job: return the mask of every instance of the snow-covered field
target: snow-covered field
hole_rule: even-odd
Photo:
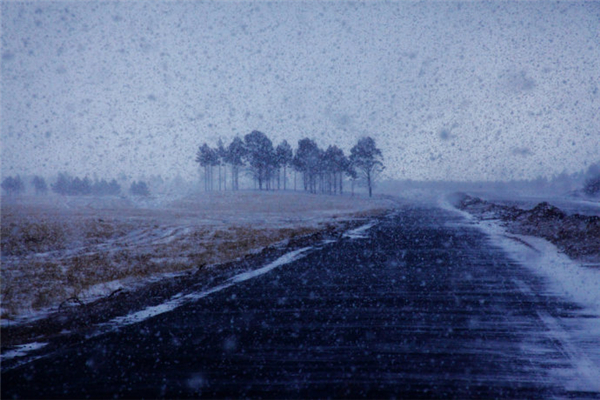
[[[2,198],[2,262],[1,277],[3,325],[28,320],[61,306],[92,301],[121,289],[131,288],[194,268],[220,264],[285,240],[343,224],[353,219],[382,211],[393,205],[392,201],[383,199],[368,199],[363,197],[312,195],[299,192],[268,192],[243,191],[206,193],[180,198],[157,198],[140,201],[122,198],[67,197],[58,196]]]

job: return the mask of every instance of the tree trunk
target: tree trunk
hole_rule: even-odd
[[[208,165],[206,166],[205,167],[205,190],[206,192],[210,191],[210,166]]]
[[[303,182],[304,190],[307,191],[308,191],[308,177],[306,172],[303,172]]]
[[[236,189],[236,176],[235,178],[236,172],[236,166],[232,164],[231,169],[231,185],[232,191],[235,191]]]
[[[235,181],[234,185],[234,190],[239,190],[239,178],[238,180],[239,171],[238,166],[235,166],[235,178],[234,176]]]

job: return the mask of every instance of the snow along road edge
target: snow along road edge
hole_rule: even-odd
[[[594,318],[577,318],[576,322],[553,317],[544,312],[539,313],[540,318],[548,330],[548,335],[561,344],[571,362],[573,370],[555,371],[570,390],[580,390],[600,393],[600,272],[584,267],[559,251],[557,247],[543,238],[509,233],[497,220],[479,220],[467,212],[456,208],[442,197],[438,204],[440,208],[462,215],[467,221],[456,224],[478,228],[491,239],[492,244],[500,248],[513,260],[539,276],[543,276],[553,292],[584,307],[582,314],[593,314]],[[532,292],[526,285],[522,290]]]

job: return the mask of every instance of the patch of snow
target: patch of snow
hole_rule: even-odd
[[[118,290],[126,288],[122,280],[114,280],[109,282],[97,284],[92,286],[85,290],[79,295],[79,299],[84,302],[94,301],[98,299],[106,296]]]
[[[482,221],[477,225],[492,238],[493,242],[499,246],[516,261],[547,277],[554,289],[578,303],[594,309],[595,313],[600,316],[600,271],[582,267],[557,249],[555,245],[542,238],[522,235],[508,234],[504,228],[492,221]]]
[[[156,282],[165,279],[173,278],[184,275],[188,272],[182,271],[180,272],[171,272],[156,274],[143,278],[130,277],[97,284],[90,287],[82,291],[76,298],[84,304],[87,304],[109,296],[113,293],[120,290],[129,291],[143,286],[148,283]],[[4,318],[0,320],[0,327],[18,326],[23,324],[37,321],[46,318],[52,313],[57,311],[58,306],[50,306],[34,310],[29,310],[11,319]],[[74,306],[78,306],[76,302]]]
[[[288,264],[302,258],[305,253],[313,247],[306,247],[285,254],[274,261],[256,270],[238,274],[222,284],[200,292],[195,292],[184,295],[180,293],[172,297],[167,301],[159,305],[148,307],[142,310],[123,316],[118,317],[99,326],[99,330],[95,336],[110,330],[144,321],[155,316],[169,312],[183,305],[192,301],[196,301],[209,295],[225,289],[237,284],[267,273],[283,265]]]
[[[559,251],[553,244],[542,238],[509,233],[505,228],[499,225],[497,221],[491,220],[478,221],[468,213],[457,209],[447,202],[442,200],[439,204],[441,208],[459,213],[465,217],[469,223],[479,228],[491,238],[493,243],[500,247],[514,260],[547,278],[555,291],[582,305],[594,310],[595,314],[600,316],[600,271],[584,267]]]
[[[600,392],[600,347],[597,342],[600,337],[600,271],[588,268],[574,261],[559,251],[553,244],[542,238],[508,233],[505,228],[499,225],[498,221],[490,220],[479,221],[467,212],[455,208],[445,200],[440,200],[439,207],[463,215],[469,226],[477,227],[489,236],[493,244],[503,249],[509,257],[538,275],[545,277],[550,289],[555,293],[584,307],[580,313],[583,318],[555,318],[542,310],[537,314],[547,328],[547,335],[554,341],[560,343],[573,368],[565,368],[554,372],[561,381],[565,382],[568,390]],[[524,293],[534,293],[523,281],[515,279],[515,282]],[[590,318],[590,313],[596,317]]]
[[[375,222],[371,222],[362,226],[349,231],[344,234],[343,237],[351,239],[365,239],[369,237],[365,234],[367,230],[368,230],[374,226],[375,226]]]
[[[178,264],[184,264],[186,265],[190,263],[190,261],[189,257],[183,256],[181,257],[154,257],[149,259],[149,262],[157,264],[161,263]]]
[[[33,343],[26,343],[28,344],[19,345],[14,349],[6,352],[1,356],[3,360],[8,360],[17,357],[22,357],[26,355],[30,352],[41,348],[47,345],[48,343],[31,342]]]
[[[183,297],[174,296],[172,299],[164,303],[146,308],[137,312],[118,317],[106,323],[106,326],[116,327],[120,327],[138,323],[150,318],[174,310],[184,303],[182,301]]]
[[[40,320],[46,318],[54,311],[56,311],[56,307],[52,306],[45,307],[35,310],[31,310],[23,311],[18,315],[9,319],[5,318],[0,319],[0,328],[4,328],[14,326],[18,326],[23,324]],[[8,311],[1,307],[2,313],[6,313]]]
[[[573,339],[569,333],[561,326],[560,321],[543,311],[539,311],[538,316],[544,323],[548,329],[550,337],[561,344],[573,367],[573,370],[566,369],[558,372],[563,376],[563,380],[567,389],[574,391],[589,391],[600,392],[600,362],[596,348],[595,354],[590,354],[591,348],[584,351],[572,343]],[[596,356],[596,365],[592,358],[590,358]]]
[[[310,247],[306,247],[295,251],[293,251],[284,255],[273,262],[259,269],[239,274],[231,278],[231,282],[236,283],[242,282],[256,277],[264,274],[282,265],[290,263],[299,259],[302,254],[312,248]]]

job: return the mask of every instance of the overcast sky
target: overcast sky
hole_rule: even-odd
[[[294,148],[301,137],[311,137],[323,147],[335,143],[347,152],[360,136],[371,135],[383,151],[388,178],[474,180],[519,179],[581,170],[600,159],[600,2],[290,2],[102,2],[2,1],[2,97],[1,136],[2,176],[33,173],[50,176],[62,170],[80,176],[114,177],[123,172],[135,178],[149,174],[198,176],[194,155],[202,141],[214,145],[220,137],[227,143],[256,129],[268,134],[276,144],[286,138]]]

